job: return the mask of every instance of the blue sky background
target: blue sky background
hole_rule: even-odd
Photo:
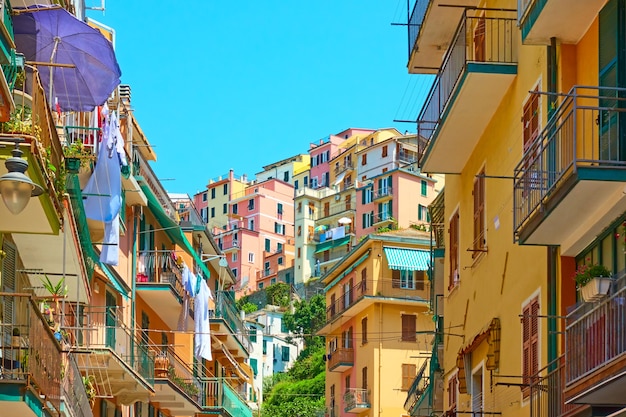
[[[234,169],[236,174],[253,176],[268,164],[308,150],[309,143],[349,127],[379,128],[396,127],[401,131],[416,131],[416,124],[394,123],[394,119],[415,119],[432,78],[407,74],[406,66],[408,53],[406,26],[391,26],[391,22],[406,22],[406,0],[248,1],[217,0],[178,2],[155,0],[150,2],[107,0],[105,12],[89,11],[88,16],[115,29],[117,57],[122,70],[122,82],[131,86],[133,107],[137,118],[158,156],[154,169],[168,191],[193,194],[204,188],[208,180]],[[94,5],[98,0],[89,0],[87,5]]]

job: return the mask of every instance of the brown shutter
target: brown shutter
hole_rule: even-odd
[[[361,322],[362,326],[362,344],[366,344],[368,340],[367,337],[367,322],[368,320],[366,316],[365,318],[363,318]]]
[[[402,315],[402,341],[416,341],[416,315]]]
[[[523,344],[522,369],[523,382],[524,386],[522,391],[525,398],[528,396],[530,392],[529,388],[531,367],[530,366],[531,355],[530,351],[531,317],[531,304],[527,304],[523,309],[522,326],[522,340]]]
[[[416,290],[423,290],[425,289],[425,285],[426,271],[415,271],[414,273],[415,287]]]
[[[407,392],[410,388],[416,375],[416,364],[402,364],[402,390]]]
[[[362,370],[362,389],[367,390],[368,385],[367,376],[367,367],[363,367]]]
[[[392,288],[400,288],[400,271],[398,270],[392,270]]]
[[[459,235],[459,214],[457,211],[453,216],[450,221],[449,227],[450,251],[450,268],[449,285],[449,289],[453,288],[457,283],[457,276],[459,267],[458,264],[458,257]]]

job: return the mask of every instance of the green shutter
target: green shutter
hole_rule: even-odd
[[[367,188],[364,188],[362,191],[362,204],[366,204],[366,192]]]

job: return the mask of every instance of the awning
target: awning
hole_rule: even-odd
[[[430,251],[426,250],[392,247],[383,247],[387,259],[389,268],[395,270],[424,271],[429,270],[430,258]]]
[[[96,265],[102,273],[108,280],[113,288],[125,298],[129,298],[130,289],[126,286],[124,282],[119,279],[114,271],[112,271],[108,265],[98,261]]]
[[[486,368],[490,370],[499,368],[500,346],[500,331],[501,327],[499,318],[493,318],[490,322],[467,343],[460,349],[457,358],[457,366],[459,369],[458,379],[459,377],[459,391],[462,393],[467,393],[467,388],[465,370],[465,355],[470,353],[476,349],[483,341],[487,340],[488,344],[488,348]]]
[[[333,248],[342,246],[347,244],[350,242],[351,238],[350,236],[345,236],[345,237],[328,241],[323,242],[318,244],[316,247],[315,253],[317,253],[325,251]]]
[[[148,207],[169,237],[174,243],[182,248],[193,257],[195,262],[207,280],[211,275],[208,269],[185,236],[179,224],[172,220],[163,209],[160,203],[149,187],[145,184],[141,184],[141,188],[146,196],[148,201]]]

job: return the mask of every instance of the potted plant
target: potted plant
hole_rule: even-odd
[[[85,376],[83,376],[82,379],[86,394],[87,394],[87,398],[92,408],[95,402],[95,398],[97,394],[97,392],[93,378],[93,376],[89,375]]]
[[[162,378],[167,377],[168,372],[169,368],[169,360],[167,356],[166,352],[161,352],[155,356],[155,378]]]
[[[612,280],[610,271],[604,266],[600,264],[583,264],[578,267],[575,274],[574,279],[584,301],[589,302],[597,301],[605,297],[610,287]]]
[[[69,145],[64,147],[65,166],[68,172],[73,173],[78,173],[81,166],[86,166],[89,161],[93,159],[93,155],[91,151],[87,148],[84,145],[80,140],[76,140]]]
[[[25,134],[34,136],[39,138],[42,129],[35,123],[33,123],[32,110],[30,107],[19,104],[15,106],[15,110],[11,113],[9,121],[0,124],[0,129],[3,133],[20,134]]]

